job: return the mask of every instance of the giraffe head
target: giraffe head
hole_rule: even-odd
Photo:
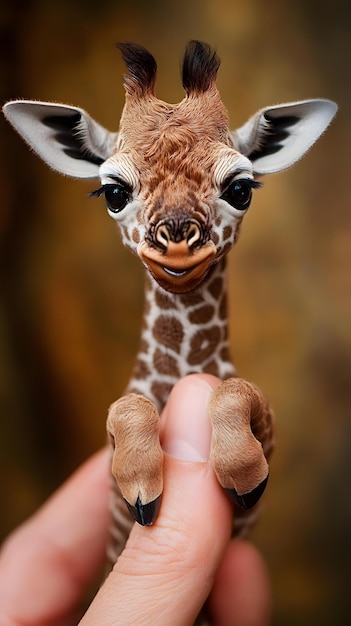
[[[335,115],[337,105],[327,100],[310,100],[262,109],[237,131],[230,131],[228,116],[216,86],[216,78],[220,63],[216,53],[206,44],[195,41],[188,43],[182,66],[182,80],[186,95],[179,104],[169,104],[158,99],[154,92],[157,66],[153,56],[142,47],[130,44],[119,44],[128,72],[124,79],[126,99],[118,133],[109,133],[80,108],[48,103],[28,101],[10,101],[4,108],[4,114],[32,148],[53,168],[64,174],[80,178],[100,177],[101,185],[92,195],[105,197],[109,214],[118,222],[124,243],[138,254],[143,263],[160,286],[169,292],[182,293],[193,290],[205,279],[211,269],[231,248],[237,237],[242,219],[249,207],[253,189],[260,186],[255,177],[285,169],[297,161],[321,135]]]

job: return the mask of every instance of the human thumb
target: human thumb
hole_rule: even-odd
[[[216,572],[229,539],[232,525],[232,508],[218,484],[209,462],[211,430],[208,415],[208,403],[212,391],[219,383],[213,376],[193,375],[180,380],[173,389],[162,417],[162,444],[165,452],[164,473],[164,493],[159,517],[152,527],[141,527],[135,523],[125,548],[107,579],[81,622],[81,626],[101,624],[105,626],[131,626],[140,623],[158,625],[184,626],[193,624],[211,589]]]

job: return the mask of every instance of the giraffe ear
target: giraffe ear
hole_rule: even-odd
[[[117,138],[117,133],[112,133],[106,130],[96,122],[82,109],[65,105],[35,101],[18,100],[8,102],[3,108],[4,115],[31,148],[53,169],[63,174],[77,178],[94,178],[99,176],[99,166],[112,154]]]
[[[252,161],[254,171],[257,175],[274,173],[288,168],[301,158],[305,153],[317,140],[326,129],[336,114],[337,106],[334,102],[323,99],[317,99],[279,105],[261,110],[239,129],[232,133],[235,148]]]

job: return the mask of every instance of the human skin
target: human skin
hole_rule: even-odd
[[[215,626],[268,626],[270,619],[271,605],[269,583],[265,565],[257,550],[248,542],[230,539],[233,511],[230,503],[219,486],[209,463],[211,429],[207,409],[210,393],[220,381],[209,375],[193,375],[181,380],[174,388],[162,416],[161,439],[165,453],[164,472],[164,493],[159,517],[153,527],[142,527],[135,523],[125,548],[112,571],[100,589],[80,622],[80,626],[130,626],[141,623],[156,626],[191,626],[205,601]],[[108,531],[109,518],[107,505],[109,484],[107,451],[103,450],[92,457],[49,499],[37,513],[20,527],[5,541],[0,556],[0,622],[2,626],[70,626],[78,623],[77,610],[85,591],[103,564]]]

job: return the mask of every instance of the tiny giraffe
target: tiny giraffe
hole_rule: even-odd
[[[118,223],[124,243],[138,255],[147,271],[142,335],[134,371],[125,396],[110,406],[107,423],[108,436],[113,448],[112,472],[116,480],[113,499],[114,525],[109,559],[115,562],[133,523],[123,504],[124,499],[134,520],[146,526],[155,523],[161,502],[163,455],[159,440],[159,416],[173,386],[179,378],[195,372],[208,372],[224,380],[213,393],[209,408],[212,430],[211,463],[220,484],[242,513],[236,516],[234,533],[242,532],[250,523],[248,510],[256,505],[266,486],[269,471],[267,462],[273,446],[273,418],[271,410],[261,391],[251,383],[237,377],[229,356],[225,265],[227,254],[237,240],[243,218],[250,205],[253,190],[261,186],[256,177],[284,170],[296,162],[323,133],[335,115],[337,106],[329,100],[315,99],[269,107],[261,110],[236,131],[230,131],[228,115],[215,84],[220,62],[216,53],[206,43],[191,41],[186,48],[182,68],[182,80],[186,97],[178,104],[167,104],[153,95],[157,67],[153,56],[142,47],[128,43],[118,44],[128,71],[124,79],[126,99],[118,133],[107,132],[82,109],[59,104],[20,100],[7,103],[4,108],[5,116],[24,139],[47,164],[60,173],[77,178],[100,178],[101,186],[90,194],[94,197],[105,196],[109,214]]]

